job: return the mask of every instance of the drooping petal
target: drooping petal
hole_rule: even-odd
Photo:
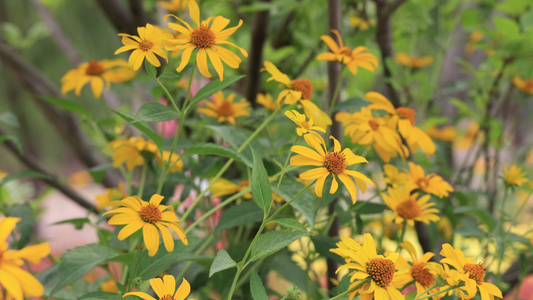
[[[150,224],[145,224],[143,227],[143,237],[145,245],[148,251],[149,256],[151,257],[155,255],[157,253],[159,244],[159,235],[158,231],[154,225]]]

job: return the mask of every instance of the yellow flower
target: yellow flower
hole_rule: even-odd
[[[432,194],[440,198],[449,196],[449,192],[453,192],[454,191],[453,187],[440,176],[434,173],[429,174],[426,176],[424,171],[422,167],[413,163],[414,162],[409,162],[409,175],[411,183],[410,191],[411,190],[419,189],[426,193]]]
[[[358,299],[363,300],[369,300],[373,299],[380,300],[402,300],[405,298],[398,289],[402,287],[403,280],[401,276],[404,271],[400,271],[396,262],[400,254],[393,252],[388,252],[385,256],[377,254],[374,238],[367,232],[363,237],[363,245],[350,238],[342,238],[341,242],[337,243],[337,248],[329,250],[337,254],[345,259],[346,263],[338,268],[337,271],[344,269],[351,269],[355,270],[348,275],[351,276],[349,290],[363,282],[366,281],[360,288],[355,290],[349,295],[349,300],[353,299],[357,292],[359,293]]]
[[[68,71],[61,79],[62,86],[61,89],[62,94],[65,95],[70,91],[74,90],[76,95],[80,96],[82,87],[90,82],[93,95],[97,98],[101,97],[105,85],[107,91],[110,87],[111,83],[125,82],[134,77],[135,73],[125,60],[121,59],[97,61],[93,59],[88,62],[84,63],[78,65],[78,68]]]
[[[317,126],[325,128],[332,123],[330,117],[311,101],[313,90],[313,83],[308,79],[297,79],[291,80],[287,75],[283,73],[272,63],[268,61],[264,61],[265,69],[271,76],[266,82],[274,80],[283,84],[287,88],[280,92],[276,100],[277,104],[281,106],[282,103],[290,105],[298,102],[299,104],[303,106],[305,114],[309,119],[313,119]]]
[[[402,52],[400,52],[396,54],[395,58],[396,62],[397,62],[406,67],[409,67],[415,69],[422,68],[429,65],[433,63],[433,58],[430,56],[419,57],[415,55],[411,57]]]
[[[96,200],[97,208],[100,210],[105,208],[109,206],[111,202],[118,199],[122,199],[128,196],[125,191],[125,189],[124,182],[119,182],[118,187],[116,188],[107,188],[105,189],[105,193],[96,196]]]
[[[151,286],[153,290],[156,294],[158,299],[153,297],[148,294],[141,292],[130,292],[123,295],[123,297],[127,296],[132,295],[139,297],[145,300],[182,300],[186,299],[189,295],[191,290],[190,285],[186,279],[183,279],[183,281],[176,291],[176,283],[175,278],[170,275],[165,275],[162,279],[158,278],[150,279],[149,281]]]
[[[482,300],[493,300],[494,296],[502,298],[502,294],[499,288],[490,283],[484,282],[486,266],[480,263],[476,265],[474,258],[470,257],[466,258],[460,249],[455,249],[449,244],[444,244],[440,253],[444,257],[440,262],[447,264],[455,269],[459,274],[459,279],[466,285],[460,288],[460,296],[464,299],[470,299],[474,297],[479,289]]]
[[[521,185],[529,181],[526,177],[525,179],[526,173],[520,168],[519,168],[515,165],[513,165],[509,168],[508,164],[504,164],[504,172],[503,179],[506,184],[510,186],[523,186]]]
[[[175,231],[186,246],[188,241],[171,206],[160,205],[161,200],[165,197],[154,193],[149,202],[144,201],[137,196],[127,197],[120,201],[114,201],[110,204],[119,207],[103,214],[114,214],[108,222],[111,225],[127,225],[118,233],[118,239],[123,240],[140,229],[142,228],[144,243],[148,251],[149,256],[153,256],[157,253],[159,246],[159,237],[158,228],[161,233],[166,250],[170,253],[174,248],[174,240],[169,229]]]
[[[0,287],[7,292],[7,299],[23,300],[24,298],[37,297],[41,296],[44,291],[44,287],[36,278],[26,271],[20,268],[24,266],[24,260],[28,261],[34,264],[39,264],[42,258],[46,256],[50,253],[50,244],[44,243],[25,247],[19,250],[8,250],[8,244],[7,239],[11,234],[16,224],[22,219],[11,217],[0,218]]]
[[[101,291],[109,292],[114,293],[118,293],[118,288],[114,279],[110,279],[106,281],[101,283],[100,287]]]
[[[431,138],[447,142],[452,142],[450,141],[456,140],[455,139],[457,135],[456,129],[452,126],[445,126],[441,128],[437,128],[436,126],[432,126],[428,128],[425,131]]]
[[[383,177],[384,176],[383,182],[384,182],[390,185],[394,188],[398,187],[402,187],[406,185],[408,183],[409,179],[408,175],[404,173],[400,173],[397,167],[393,165],[389,164],[385,164],[384,167]]]
[[[467,149],[471,147],[477,140],[481,139],[481,135],[479,131],[480,127],[478,123],[474,121],[472,121],[469,126],[465,135],[456,140],[454,146],[461,149]]]
[[[349,16],[349,22],[351,27],[354,28],[358,28],[362,31],[364,31],[368,29],[374,23],[373,21],[369,21],[364,18],[357,16]]]
[[[306,121],[306,116],[299,113],[299,112],[295,110],[291,110],[289,111],[285,111],[285,115],[290,119],[298,126],[296,130],[296,131],[299,136],[309,133],[317,135],[319,135],[315,132],[318,131],[325,133],[326,132],[324,128],[318,126],[314,126],[313,118],[308,120],[310,121]]]
[[[147,141],[140,137],[132,137],[127,140],[119,140],[111,141],[109,145],[113,151],[112,157],[113,161],[113,167],[116,168],[126,162],[126,169],[131,170],[138,166],[144,165],[145,161],[143,154],[148,155],[156,155],[158,152],[157,146],[153,142],[149,140]]]
[[[228,122],[234,126],[236,122],[235,118],[243,116],[249,116],[249,103],[245,100],[238,102],[233,102],[235,98],[235,93],[231,93],[226,98],[221,90],[213,94],[212,101],[206,100],[204,102],[207,107],[197,109],[198,112],[217,119],[218,122]]]
[[[533,78],[528,80],[525,80],[519,77],[514,77],[513,80],[513,84],[518,87],[518,88],[524,92],[531,94],[533,94]]]
[[[190,0],[171,0],[169,1],[157,1],[157,5],[166,10],[170,12],[176,12],[185,10],[188,6]]]
[[[324,141],[321,136],[308,135],[304,135],[304,139],[313,150],[303,146],[298,145],[291,147],[291,151],[299,154],[290,158],[290,165],[297,166],[311,165],[318,167],[298,175],[302,180],[312,180],[317,179],[315,186],[315,192],[318,197],[322,197],[322,192],[326,178],[331,174],[333,178],[330,190],[330,194],[335,193],[338,187],[337,177],[346,187],[355,205],[357,192],[356,183],[363,194],[367,188],[366,183],[373,186],[373,182],[363,174],[359,172],[347,169],[348,166],[365,162],[369,162],[363,157],[355,155],[350,149],[346,148],[341,153],[341,147],[339,142],[332,136],[329,137],[334,140],[334,152],[327,152]]]
[[[161,64],[157,56],[164,58],[168,63],[168,58],[163,49],[169,50],[174,36],[171,33],[163,31],[161,28],[147,23],[145,27],[138,27],[137,30],[139,36],[133,36],[128,34],[120,33],[119,36],[122,36],[122,43],[125,45],[115,51],[114,55],[130,50],[134,50],[129,57],[129,64],[134,70],[138,70],[146,57],[149,63],[156,67],[160,67]]]
[[[169,162],[170,163],[169,168],[166,173],[172,173],[181,172],[183,169],[183,162],[180,158],[178,154],[174,153],[171,154],[170,151],[162,151],[162,158],[159,154],[159,152],[157,152],[155,158],[159,165],[163,168],[165,163]]]
[[[212,198],[235,194],[245,190],[250,186],[249,180],[244,180],[237,184],[234,183],[228,180],[223,178],[219,178],[218,180],[213,183],[209,189]],[[244,194],[242,198],[248,199],[252,199],[253,196],[250,190],[250,192]],[[285,201],[282,197],[277,194],[274,200],[279,203]],[[274,195],[274,193],[271,194]]]
[[[368,52],[368,48],[360,46],[352,50],[343,44],[341,36],[337,30],[331,30],[337,37],[339,44],[336,43],[333,38],[328,35],[324,35],[320,38],[327,44],[331,52],[322,53],[317,56],[317,60],[337,61],[347,66],[352,74],[356,76],[358,67],[366,69],[372,72],[379,66],[378,60],[374,55]]]
[[[256,102],[260,104],[266,108],[266,109],[271,111],[275,111],[280,109],[280,106],[278,102],[274,101],[271,95],[267,93],[268,94],[264,94],[258,93],[256,97]]]
[[[173,23],[168,23],[168,27],[182,34],[176,40],[178,44],[174,50],[183,50],[181,57],[181,62],[177,69],[178,73],[182,71],[189,61],[193,50],[198,49],[196,56],[196,60],[200,73],[205,77],[211,77],[208,67],[207,60],[209,59],[219,76],[221,81],[223,80],[223,62],[233,69],[237,69],[242,61],[236,54],[225,48],[218,45],[229,45],[239,49],[243,56],[247,57],[248,55],[246,51],[240,47],[225,40],[230,36],[242,25],[243,21],[240,20],[238,26],[223,30],[229,24],[230,20],[221,16],[212,17],[200,22],[200,11],[198,5],[194,0],[190,0],[189,5],[189,14],[191,18],[198,27],[193,28],[186,22],[176,16],[170,15],[165,16],[165,21],[168,16],[172,16],[184,25]]]
[[[405,220],[409,226],[414,226],[414,221],[419,221],[427,224],[431,221],[435,222],[439,220],[439,217],[436,213],[440,212],[435,208],[431,208],[436,205],[434,203],[428,202],[432,196],[428,195],[423,196],[419,199],[417,199],[418,195],[417,193],[411,194],[409,190],[405,188],[389,188],[387,190],[388,194],[380,193],[386,205],[398,215],[395,219],[396,223],[401,223]]]

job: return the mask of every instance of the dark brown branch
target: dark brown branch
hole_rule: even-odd
[[[103,164],[103,162],[92,149],[91,144],[79,127],[73,115],[67,112],[61,110],[41,99],[42,96],[55,97],[60,97],[62,96],[55,86],[51,83],[35,68],[27,62],[16,52],[3,42],[0,42],[0,58],[5,64],[14,74],[21,84],[31,95],[34,101],[40,108],[55,127],[57,131],[87,167],[93,167]],[[104,179],[103,184],[109,187],[116,187],[119,181],[118,173],[114,172],[109,172]]]
[[[129,0],[130,10],[133,16],[134,22],[138,26],[145,26],[146,23],[149,23],[154,24],[154,21],[150,19],[143,7],[143,1],[141,0]]]
[[[121,1],[117,0],[96,0],[100,7],[106,15],[118,32],[122,33],[135,34],[137,33],[137,25],[135,22],[134,17],[127,8]]]
[[[45,170],[36,159],[31,156],[21,154],[18,150],[17,146],[10,140],[6,140],[4,144],[8,150],[22,162],[25,166],[46,176],[47,177],[41,179],[59,191],[79,205],[87,209],[96,213],[99,213],[99,210],[89,201],[75,191],[71,189],[67,186],[61,183],[56,176]],[[0,130],[0,135],[5,135],[4,131]]]
[[[300,77],[307,68],[312,61],[314,61],[315,57],[316,57],[317,49],[319,49],[321,44],[323,43],[320,39],[317,43],[317,45],[310,51],[308,55],[304,61],[298,68],[294,74],[293,77],[296,78]]]
[[[254,13],[253,23],[251,27],[251,44],[249,53],[247,73],[247,84],[246,97],[253,107],[257,107],[256,96],[260,88],[261,83],[260,79],[261,77],[260,70],[262,65],[264,45],[268,34],[268,28],[269,10],[262,10]],[[261,0],[264,2],[270,2],[270,0]]]
[[[283,20],[281,24],[277,30],[277,33],[275,37],[272,41],[272,48],[277,49],[287,45],[289,43],[290,39],[290,32],[288,29],[296,13],[296,10],[292,10]]]

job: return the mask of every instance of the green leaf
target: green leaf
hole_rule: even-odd
[[[353,211],[359,214],[375,214],[382,213],[387,207],[385,204],[368,202],[369,201],[358,201],[358,202],[350,207],[350,211]]]
[[[300,298],[301,293],[299,289],[296,285],[293,284],[288,288],[287,293],[284,297],[279,300],[299,300]]]
[[[453,210],[453,214],[469,214],[473,215],[478,218],[481,222],[488,226],[489,232],[493,230],[496,225],[496,221],[493,215],[492,215],[488,212],[474,207],[466,206],[460,206],[458,207],[457,207]]]
[[[88,115],[84,108],[79,104],[75,102],[69,100],[58,98],[50,97],[46,97],[42,96],[41,98],[47,102],[48,102],[53,105],[64,109],[75,113],[81,116],[88,116]]]
[[[412,300],[416,297],[417,293],[418,292],[414,291],[410,293],[409,293],[405,296],[405,300]]]
[[[248,224],[254,223],[261,222],[263,218],[263,211],[257,207],[256,203],[250,202],[243,202],[242,204],[234,206],[230,208],[223,212],[218,223],[214,233],[216,234],[221,231],[225,229],[243,225]]]
[[[310,237],[310,238],[314,245],[317,252],[324,257],[328,258],[341,264],[345,262],[343,258],[335,253],[331,252],[330,249],[337,248],[336,243],[339,241],[331,237],[326,235],[316,235]]]
[[[183,158],[189,156],[197,154],[198,155],[217,155],[227,157],[243,163],[247,165],[248,167],[253,168],[253,163],[249,159],[242,154],[235,151],[235,150],[223,146],[218,144],[208,143],[204,143],[202,144],[196,144],[191,147],[189,147],[181,157]]]
[[[293,201],[290,205],[304,215],[312,230],[314,225],[315,213],[315,197],[309,190],[305,190],[299,197]],[[288,201],[300,192],[306,186],[290,177],[284,177],[282,181],[278,190],[278,195]],[[273,185],[277,185],[277,181],[271,184]]]
[[[289,229],[293,229],[299,231],[307,232],[307,230],[305,226],[296,220],[287,218],[282,218],[284,219],[278,219],[271,221],[274,223],[280,224],[282,226]]]
[[[137,297],[133,296],[127,296],[123,298],[122,296],[116,293],[100,291],[94,291],[96,292],[91,292],[84,295],[76,299],[81,300],[118,300],[122,299],[129,300],[134,300],[138,299]]]
[[[16,225],[21,235],[16,245],[12,245],[17,249],[21,249],[26,246],[34,232],[36,223],[33,212],[29,203],[25,203],[7,207],[8,216],[13,217],[18,217],[22,219]]]
[[[173,72],[166,72],[162,73],[159,77],[161,79],[177,79],[181,78],[181,74],[175,71]]]
[[[0,180],[0,187],[6,183],[13,180],[16,180],[24,178],[48,178],[48,176],[39,172],[31,170],[23,170],[25,171],[15,172],[17,173],[12,173],[4,177]]]
[[[148,73],[150,77],[155,78],[157,77],[157,71],[155,67],[147,60],[149,59],[145,59],[144,62],[145,69],[147,73]]]
[[[461,17],[461,22],[463,27],[467,30],[471,30],[476,28],[480,23],[479,18],[479,14],[478,10],[474,9],[466,9],[462,12]]]
[[[177,119],[180,117],[178,113],[172,109],[158,102],[150,102],[141,106],[137,112],[136,116],[138,121],[151,122],[156,122],[167,121]]]
[[[519,36],[520,34],[520,30],[518,25],[515,21],[511,19],[498,16],[496,16],[493,20],[494,25],[498,33],[502,34],[503,37],[508,40]]]
[[[100,263],[106,260],[114,257],[119,254],[112,248],[98,244],[91,244],[67,250],[63,255],[59,264],[59,273],[56,284],[50,293],[51,296],[64,288],[68,285],[79,279],[89,271]]]
[[[250,279],[250,288],[252,296],[254,300],[268,300],[268,296],[266,292],[261,279],[255,270],[252,270],[252,271]]]
[[[99,183],[104,179],[108,171],[113,169],[113,164],[111,163],[107,163],[109,164],[104,164],[93,167],[86,170],[91,176],[93,178],[94,182]]]
[[[267,172],[260,157],[257,154],[252,147],[253,159],[253,164],[251,180],[251,186],[253,197],[253,199],[260,208],[266,213],[271,205],[272,199],[272,191],[270,182],[268,176]]]
[[[213,130],[225,141],[232,147],[237,151],[251,135],[252,133],[251,131],[236,127],[237,126],[221,125],[211,125],[206,127]],[[258,152],[259,156],[263,157],[262,149],[261,145],[255,140],[250,143],[251,147],[246,147],[240,152],[251,161],[253,161],[253,156],[250,148],[252,148]]]
[[[304,236],[307,236],[311,234],[310,232],[304,232],[282,231],[274,231],[272,232],[268,232],[259,236],[252,248],[250,261],[254,261],[261,258],[268,256],[284,248],[293,242],[299,239]]]
[[[520,17],[520,23],[524,31],[529,31],[533,30],[533,10],[529,10],[529,11],[523,13]]]
[[[240,76],[227,76],[221,83],[220,79],[209,83],[199,90],[191,100],[190,105],[194,105],[200,101],[205,99],[217,92],[224,89],[228,86],[246,76],[242,75]]]
[[[217,254],[211,266],[209,273],[209,277],[218,272],[224,270],[237,266],[237,264],[224,249],[221,249]]]
[[[70,219],[54,223],[51,225],[69,224],[73,224],[74,226],[77,230],[81,230],[83,228],[84,224],[91,224],[91,221],[87,218],[73,218],[75,219]]]
[[[138,129],[157,145],[158,148],[162,148],[161,147],[163,143],[163,138],[156,133],[155,133],[153,129],[145,123],[141,121],[136,120],[135,117],[129,114],[116,110],[112,109],[112,111],[123,119],[127,122],[132,125]]]
[[[22,153],[23,151],[23,146],[21,141],[17,136],[11,135],[0,135],[0,143],[1,143],[8,140],[12,141],[15,145],[19,153]]]
[[[0,115],[0,122],[6,125],[14,127],[19,127],[19,123],[17,118],[16,115],[11,112],[5,112],[1,114]]]

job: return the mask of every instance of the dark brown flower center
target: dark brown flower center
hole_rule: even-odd
[[[484,282],[485,272],[486,266],[480,263],[478,264],[474,264],[466,263],[464,266],[464,270],[469,273],[469,278],[473,279],[478,283],[476,284],[481,284]]]
[[[415,123],[415,116],[416,112],[415,110],[411,108],[400,107],[396,109],[396,110],[401,118],[406,119],[408,119],[411,123],[413,126]]]
[[[162,214],[158,207],[152,204],[148,204],[147,206],[143,206],[139,212],[139,215],[143,221],[149,223],[154,224],[162,219]]]
[[[428,271],[430,270],[423,268],[428,264],[424,262],[420,262],[422,263],[415,263],[412,267],[411,273],[414,279],[425,287],[427,287],[432,286],[434,282],[434,278],[432,274]]]
[[[335,152],[330,152],[325,155],[324,166],[330,173],[337,174],[341,173],[346,169],[347,165],[345,156],[341,153]]]
[[[139,43],[139,47],[142,51],[146,52],[152,49],[154,43],[148,40],[144,40]]]
[[[313,87],[312,82],[308,79],[295,79],[290,81],[291,88],[302,93],[302,99],[306,100],[310,100],[312,96],[313,91]]]
[[[340,50],[340,54],[348,56],[351,56],[352,51],[351,50],[349,47],[342,47]]]
[[[395,269],[395,265],[393,261],[389,259],[383,258],[374,258],[367,262],[367,272],[371,278],[378,286],[382,287],[386,287],[392,282],[394,275]]]
[[[397,213],[403,218],[409,220],[409,219],[413,219],[420,215],[421,211],[421,209],[417,202],[414,199],[410,198],[408,199],[403,201],[399,203],[396,209]]]
[[[190,40],[196,47],[201,48],[208,48],[215,44],[216,37],[214,33],[209,27],[205,26],[201,26],[194,28],[192,32],[191,33],[191,38]]]
[[[86,75],[90,75],[97,76],[101,75],[101,73],[103,73],[105,69],[102,64],[101,64],[97,61],[93,59],[91,59],[88,65],[85,70]]]
[[[372,129],[373,130],[375,131],[379,129],[380,125],[376,120],[372,119],[368,121],[369,125]]]
[[[228,101],[223,101],[221,105],[217,108],[217,113],[221,116],[226,116],[224,117],[232,116],[235,114],[234,107],[233,109],[232,103],[231,103]]]
[[[159,299],[160,300],[175,300],[172,296],[168,294],[169,295],[166,295]]]

